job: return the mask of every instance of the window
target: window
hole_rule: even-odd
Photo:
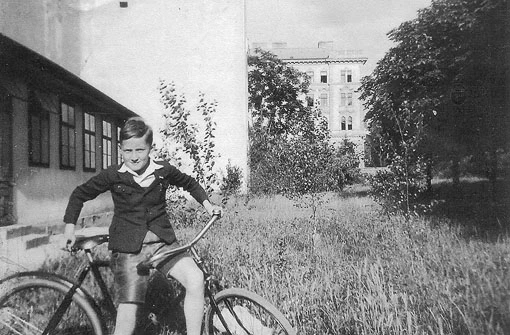
[[[103,169],[105,169],[109,166],[112,165],[112,147],[113,143],[112,138],[112,124],[106,121],[103,121],[102,126],[102,159]]]
[[[347,130],[352,130],[352,118],[350,115],[348,118],[347,126]]]
[[[75,112],[74,108],[75,107],[61,101],[61,109],[60,132],[60,162],[61,168],[66,169],[75,169],[76,165],[76,140],[76,133],[75,129],[76,125],[75,120]]]
[[[312,83],[314,82],[314,72],[312,71],[307,71],[306,73],[308,76],[311,84]]]
[[[29,160],[29,165],[36,166],[49,167],[49,152],[50,147],[49,140],[49,112],[42,107],[34,92],[29,91],[28,122]]]
[[[314,95],[312,94],[307,94],[306,97],[306,103],[308,107],[313,107],[314,105]]]
[[[122,159],[120,147],[120,136],[121,128],[119,127],[117,127],[117,162],[118,164],[122,163],[123,160]]]
[[[347,94],[345,93],[340,93],[340,106],[346,106]]]
[[[341,82],[344,83],[352,82],[352,70],[341,70]]]
[[[320,96],[320,103],[321,107],[327,107],[328,105],[328,97],[327,93],[321,93]]]
[[[353,95],[352,93],[348,93],[347,96],[347,106],[352,106],[353,104]]]
[[[321,71],[320,76],[321,83],[325,83],[329,82],[327,80],[327,71]]]
[[[341,130],[346,130],[346,120],[345,116],[342,116],[341,119]]]
[[[84,113],[84,171],[95,171],[96,167],[96,125],[95,118],[92,114]]]

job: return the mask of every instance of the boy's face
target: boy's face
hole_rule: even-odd
[[[146,140],[146,136],[139,138],[133,137],[129,139],[122,141],[120,148],[121,155],[126,166],[135,172],[143,168],[148,164],[149,160],[149,155],[151,150],[151,146]]]

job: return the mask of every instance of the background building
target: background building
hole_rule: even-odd
[[[335,50],[332,42],[319,42],[317,48],[288,48],[286,43],[254,43],[251,48],[260,48],[271,52],[284,62],[305,73],[310,77],[310,90],[306,100],[311,105],[318,104],[328,120],[332,139],[335,144],[339,144],[346,139],[354,143],[360,158],[361,167],[365,166],[365,143],[367,131],[364,121],[365,113],[357,91],[360,85],[362,67],[368,59],[362,56],[361,51],[355,50]]]

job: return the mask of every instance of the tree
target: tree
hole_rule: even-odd
[[[310,124],[310,108],[304,105],[302,98],[308,91],[309,79],[306,74],[288,66],[271,53],[257,48],[253,54],[248,56],[249,75],[248,80],[249,101],[254,128],[268,136],[275,136],[301,133],[303,127],[308,128]]]
[[[347,184],[353,181],[358,167],[351,164],[353,160],[339,158],[340,152],[331,145],[327,120],[321,114],[320,109],[307,106],[304,99],[309,88],[309,80],[306,74],[288,66],[271,53],[259,50],[248,57],[249,71],[249,99],[253,122],[250,131],[250,150],[251,192],[269,194],[279,193],[293,199],[297,199],[311,208],[314,217],[321,198],[318,193],[340,190]],[[347,150],[342,153],[346,156],[352,154]]]
[[[495,183],[496,149],[505,148],[507,141],[508,113],[504,98],[507,94],[505,82],[508,65],[505,58],[507,15],[508,0],[478,0],[468,1],[446,0],[433,0],[430,7],[420,10],[416,19],[402,23],[399,27],[389,32],[388,37],[397,44],[378,63],[373,73],[362,79],[361,96],[367,109],[366,120],[373,136],[379,137],[388,160],[399,157],[398,161],[411,165],[419,162],[437,160],[452,160],[457,163],[461,157],[468,155],[491,157],[491,180]]]

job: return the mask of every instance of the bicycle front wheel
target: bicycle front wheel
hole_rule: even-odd
[[[256,294],[243,289],[231,288],[219,292],[214,298],[220,312],[215,311],[212,305],[209,306],[205,315],[204,325],[205,335],[228,334],[227,328],[232,335],[274,335],[278,334],[285,335],[295,335],[296,333],[290,323],[278,309],[265,299]]]
[[[73,294],[69,305],[55,321],[55,325],[47,329],[50,322],[64,299],[65,295],[69,292],[72,284],[64,279],[56,276],[41,276],[28,274],[9,278],[0,283],[0,334],[7,335],[33,335],[37,334],[64,335],[82,334],[87,335],[104,335],[103,327],[96,310],[82,290]]]

